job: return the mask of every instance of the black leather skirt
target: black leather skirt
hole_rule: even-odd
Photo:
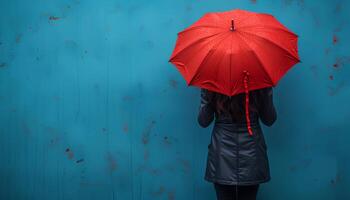
[[[249,135],[247,130],[246,123],[234,123],[226,120],[216,120],[212,132],[210,145],[208,145],[207,164],[206,162],[205,180],[215,183],[230,185],[252,185],[270,181],[270,171],[266,145],[264,136],[258,119],[251,121],[251,124],[253,135]]]

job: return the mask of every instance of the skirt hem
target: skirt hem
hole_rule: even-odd
[[[252,185],[259,184],[267,182],[271,180],[271,177],[268,177],[265,179],[253,181],[234,181],[224,180],[212,178],[205,176],[204,179],[209,182],[222,184],[229,185],[237,185],[238,182],[238,185]]]

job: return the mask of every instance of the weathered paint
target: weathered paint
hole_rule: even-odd
[[[300,36],[299,43],[301,62],[291,70],[275,89],[274,98],[278,112],[278,119],[272,128],[264,127],[271,166],[271,181],[261,187],[257,198],[271,200],[350,199],[350,158],[350,133],[347,125],[350,118],[349,98],[350,48],[349,1],[335,0],[250,0],[230,1],[226,0],[200,1],[190,0],[172,1],[168,0],[146,1],[82,1],[76,0],[54,1],[33,1],[1,0],[0,8],[0,199],[12,200],[57,199],[101,199],[142,200],[169,199],[194,200],[215,199],[214,187],[203,179],[207,149],[211,128],[201,129],[196,120],[199,103],[199,88],[188,87],[174,66],[167,62],[176,40],[176,33],[188,26],[206,12],[221,11],[238,8],[271,13]]]

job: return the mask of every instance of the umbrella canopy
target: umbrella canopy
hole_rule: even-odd
[[[169,60],[169,62],[173,63],[185,79],[188,86],[195,86],[231,96],[244,92],[246,93],[246,108],[247,122],[249,123],[249,98],[248,91],[267,87],[276,86],[279,81],[290,68],[297,63],[300,62],[297,49],[297,42],[298,36],[283,25],[272,15],[264,13],[258,13],[237,9],[229,11],[206,13],[197,21],[182,31],[178,32],[175,47]]]

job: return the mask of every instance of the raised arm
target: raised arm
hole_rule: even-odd
[[[267,126],[272,126],[274,122],[275,122],[277,118],[277,114],[273,103],[273,92],[272,87],[268,87],[270,88],[264,88],[259,91],[259,115],[262,122]]]
[[[205,89],[201,89],[201,95],[199,111],[197,120],[198,120],[199,125],[204,128],[208,127],[210,125],[214,118],[214,108],[212,105],[212,101],[211,103],[213,93]]]

